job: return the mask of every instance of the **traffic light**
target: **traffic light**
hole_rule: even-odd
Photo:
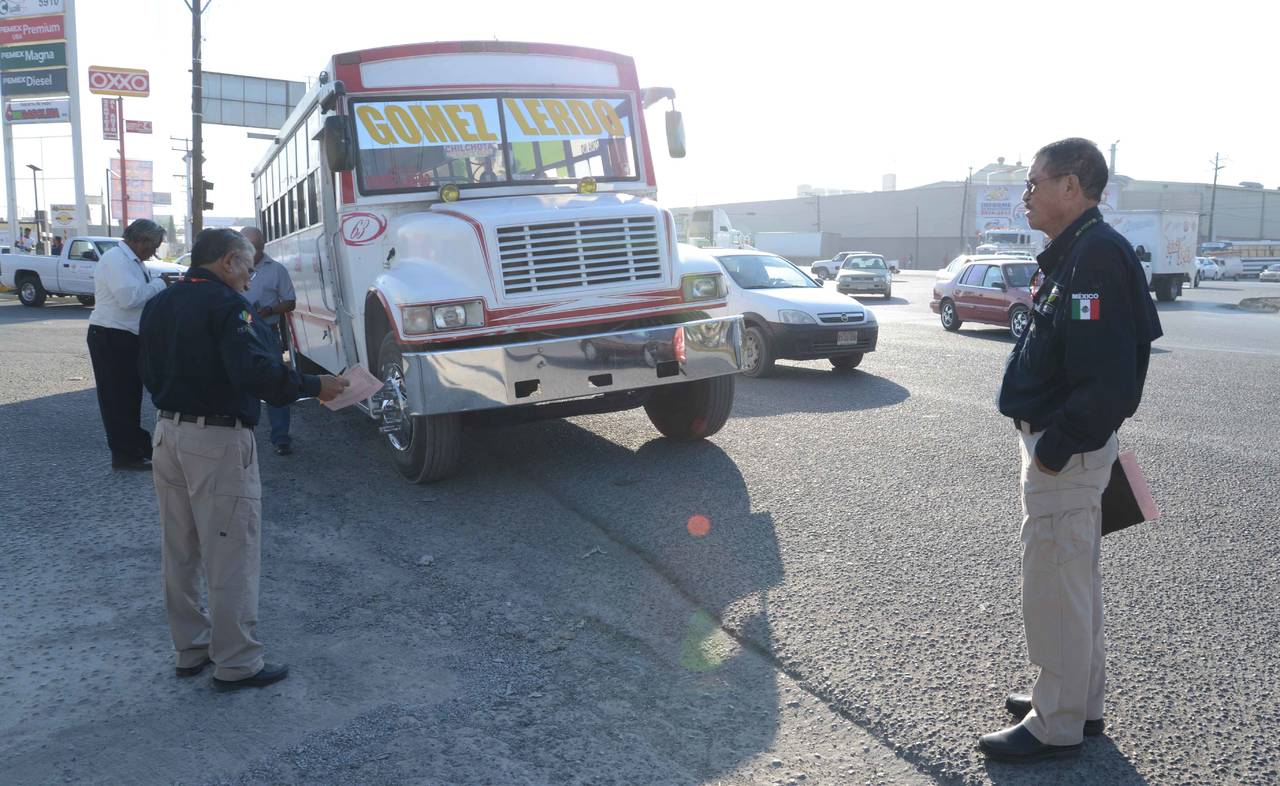
[[[215,205],[207,199],[208,193],[214,189],[214,185],[212,182],[202,179],[201,183],[202,187],[202,191],[203,203],[202,210],[212,210]]]

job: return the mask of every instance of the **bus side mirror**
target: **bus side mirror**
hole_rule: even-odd
[[[685,132],[681,112],[674,110],[666,112],[666,130],[669,155],[673,158],[682,158],[686,156]]]
[[[321,144],[327,165],[332,172],[344,172],[354,170],[354,148],[349,131],[349,127],[344,117],[336,115],[330,115],[324,119]]]

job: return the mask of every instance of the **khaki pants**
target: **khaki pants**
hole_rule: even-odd
[[[260,559],[261,492],[256,446],[252,430],[158,419],[153,437],[153,473],[163,531],[163,569],[166,609],[179,667],[195,666],[208,657],[215,665],[214,677],[236,681],[256,674],[263,667],[263,647],[255,638],[259,589]],[[200,580],[203,572],[208,591],[208,613],[201,604]]]
[[[1021,434],[1023,514],[1022,605],[1029,657],[1041,670],[1032,690],[1032,710],[1021,723],[1042,743],[1067,746],[1081,742],[1084,721],[1102,717],[1105,682],[1105,644],[1100,571],[1101,501],[1118,448],[1114,433],[1101,449],[1073,456],[1058,476],[1048,476],[1035,467],[1034,452],[1041,434]]]

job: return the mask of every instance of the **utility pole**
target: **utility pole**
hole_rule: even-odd
[[[204,0],[203,7],[200,0],[186,3],[192,14],[192,110],[191,170],[189,181],[190,232],[194,235],[199,233],[203,227],[203,206],[205,202],[202,166],[203,162],[202,147],[202,72],[201,49],[201,16],[213,0]],[[187,241],[194,244],[194,236]]]
[[[969,175],[965,179],[960,218],[960,238],[965,250],[968,251],[968,238],[965,226],[969,188],[972,175],[972,166],[969,166]]]
[[[184,152],[183,161],[185,165],[185,174],[174,176],[185,180],[185,190],[188,209],[184,229],[185,242],[188,252],[194,241],[192,230],[193,217],[191,210],[193,203],[192,180],[192,165],[191,140],[186,138],[171,137],[171,150],[175,152]]]
[[[1208,237],[1209,241],[1213,241],[1217,239],[1214,232],[1214,222],[1216,203],[1216,190],[1218,178],[1218,173],[1221,169],[1225,168],[1225,164],[1220,163],[1220,154],[1215,152],[1215,158],[1211,163],[1214,169],[1213,185],[1211,191],[1211,204],[1209,214],[1209,222]]]
[[[917,203],[915,210],[915,234],[914,255],[912,261],[912,268],[916,264],[918,264],[920,259],[919,242],[919,207]]]

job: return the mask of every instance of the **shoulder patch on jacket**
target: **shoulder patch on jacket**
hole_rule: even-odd
[[[1101,301],[1098,293],[1073,293],[1072,298],[1072,308],[1071,319],[1076,320],[1101,320]]]

